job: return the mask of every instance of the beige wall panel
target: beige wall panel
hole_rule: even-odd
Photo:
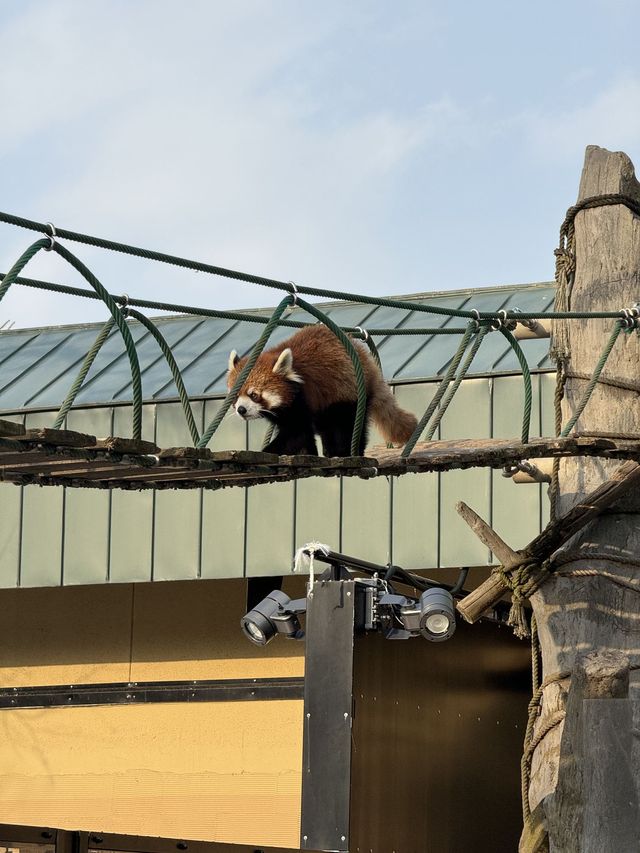
[[[154,529],[154,539],[153,578],[157,580],[170,580],[184,578],[197,578],[200,570],[200,535],[202,494],[200,490],[179,491],[163,491],[156,494]],[[181,405],[177,403],[159,405],[157,409],[156,442],[162,449],[177,446],[191,446],[192,442]],[[192,407],[198,430],[202,431],[203,403],[194,403]]]
[[[440,566],[469,566],[485,564],[489,558],[488,550],[482,545],[455,511],[455,503],[463,499],[484,518],[490,520],[491,503],[490,488],[491,473],[489,468],[447,472],[441,475],[440,550]],[[490,438],[490,396],[488,379],[470,379],[461,384],[441,423],[441,435],[442,439],[467,438]]]
[[[342,552],[359,558],[377,563],[384,564],[391,559],[390,512],[390,482],[385,478],[367,480],[352,477],[343,479]]]
[[[246,576],[261,576],[280,575],[291,572],[294,549],[294,486],[292,482],[279,484],[259,485],[249,488],[247,498]]]
[[[0,586],[9,588],[17,585],[19,581],[20,557],[21,510],[22,502],[22,488],[11,484],[4,483],[0,485]]]
[[[132,492],[113,490],[111,500],[110,553],[109,578],[111,582],[118,583],[133,581],[147,581],[152,578],[153,517],[155,498],[154,492]],[[114,411],[113,430],[115,436],[130,437],[132,430],[132,411],[130,407],[115,407]],[[155,432],[155,406],[143,406],[143,439],[153,441]]]
[[[438,565],[439,510],[438,501],[439,489],[438,474],[422,474],[396,477],[393,482],[392,561],[405,568],[432,568]],[[437,387],[436,382],[431,384],[396,386],[395,393],[398,403],[421,418],[434,395]]]
[[[245,524],[246,488],[229,488],[217,491],[204,491],[202,507],[202,539],[201,576],[204,578],[244,576],[245,548]],[[209,445],[211,450],[245,449],[247,441],[247,427],[240,417],[232,413],[226,415]],[[204,423],[208,424],[214,417],[220,405],[219,401],[206,402]]]
[[[304,672],[304,643],[290,642],[277,638],[262,650],[246,640],[240,629],[240,620],[246,609],[246,580],[189,581],[127,585],[96,585],[26,590],[0,590],[0,604],[6,636],[0,647],[0,684],[7,686],[39,686],[51,684],[92,683],[156,680],[298,677]],[[285,578],[284,590],[294,599],[305,596],[305,577]]]
[[[100,586],[0,590],[0,609],[3,626],[3,639],[0,645],[0,683],[4,687],[83,683],[124,682],[129,681],[132,586]]]
[[[60,487],[51,487],[41,488],[32,486],[24,488],[21,554],[21,585],[25,587],[34,586],[56,586],[61,584],[62,549],[64,509],[64,489]],[[28,414],[25,419],[26,428],[52,426],[55,420],[56,412]]]
[[[291,571],[294,548],[294,512],[295,492],[293,482],[279,484],[259,485],[247,489],[246,554],[245,570],[247,576],[265,576],[286,574]],[[249,424],[248,449],[261,450],[266,426],[260,421],[254,421]]]
[[[103,490],[67,488],[65,494],[65,517],[63,552],[63,585],[101,583],[107,581],[109,570],[109,517],[111,493]],[[66,423],[67,429],[102,437],[111,435],[112,419],[111,409],[96,409],[70,411]]]
[[[303,705],[301,701],[159,704],[86,708],[2,711],[4,748],[0,751],[0,812],[4,822],[132,834],[297,847],[299,834]]]
[[[19,582],[20,556],[21,515],[22,509],[22,487],[3,483],[0,486],[0,587],[15,587]],[[21,415],[2,415],[2,419],[22,423],[25,418]]]
[[[339,478],[313,478],[305,480],[299,480],[296,484],[295,549],[314,541],[330,545],[332,549],[338,551],[340,547],[340,526],[341,482]]]
[[[240,629],[240,620],[246,611],[246,580],[200,580],[195,582],[182,581],[136,585],[135,590],[132,673],[131,678],[136,681],[159,680],[261,678],[302,676],[304,670],[304,644],[276,638],[265,648],[256,647],[245,638]],[[287,578],[283,589],[294,599],[305,595],[304,578]]]

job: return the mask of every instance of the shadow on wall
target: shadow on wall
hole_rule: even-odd
[[[240,632],[240,619],[246,610],[247,581],[243,579],[224,580],[172,581],[152,583],[0,590],[0,607],[3,614],[3,642],[0,647],[0,685],[7,686],[164,680],[285,677],[302,675],[304,667],[304,644],[292,641],[276,641],[261,650],[248,642]],[[283,589],[292,597],[304,596],[305,577],[285,578]]]

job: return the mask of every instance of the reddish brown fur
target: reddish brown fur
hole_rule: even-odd
[[[343,345],[333,333],[321,324],[306,327],[276,346],[262,353],[241,390],[240,396],[252,388],[261,393],[265,390],[277,392],[285,405],[294,397],[297,386],[285,377],[273,373],[273,368],[280,354],[287,348],[291,349],[293,357],[293,371],[305,382],[302,386],[307,405],[312,413],[322,412],[334,403],[357,401],[357,389],[353,365]],[[363,344],[354,341],[364,371],[369,413],[387,441],[404,444],[418,424],[415,416],[399,407],[370,353]],[[246,357],[238,360],[228,374],[227,382],[230,389],[246,361]]]

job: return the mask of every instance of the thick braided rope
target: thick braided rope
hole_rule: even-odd
[[[289,282],[230,269],[100,238],[61,228],[57,228],[54,236],[49,224],[35,221],[0,212],[0,221],[63,239],[66,239],[101,248],[206,273],[291,292],[291,286]],[[327,289],[298,285],[297,290],[301,293],[335,299],[454,317],[492,319],[499,319],[500,315],[497,311],[489,312],[447,308],[439,306],[427,305],[399,299],[395,300]],[[610,317],[617,316],[612,312],[575,312],[563,313],[505,311],[507,319],[536,319],[552,317],[578,318],[593,317]],[[602,203],[626,203],[622,201],[615,202],[606,200]],[[603,199],[611,198],[603,195]]]
[[[583,396],[575,410],[571,418],[559,434],[563,437],[567,436],[571,431],[585,408],[593,392],[610,354],[624,326],[624,321],[621,319],[616,323],[608,341],[603,350],[594,370]]]
[[[564,389],[566,381],[566,363],[564,359],[558,359],[554,397],[554,430],[555,436],[560,436],[562,428],[562,402],[564,395]],[[555,520],[557,517],[559,490],[559,484],[560,458],[556,456],[553,461],[551,484],[549,489],[550,511],[551,520]]]
[[[425,436],[425,440],[431,440],[439,425],[462,381],[470,368],[472,363],[483,340],[490,330],[490,326],[485,323],[479,330],[463,364],[443,399],[441,405],[430,423]]]
[[[115,321],[112,316],[104,325],[84,359],[79,372],[61,406],[57,414],[56,419],[53,425],[53,429],[61,429],[64,423],[67,414],[72,406],[79,391],[82,386],[87,375],[95,360],[98,353],[109,336],[115,325]]]
[[[152,321],[141,313],[134,309],[127,308],[128,315],[140,322],[151,334],[157,342],[171,372],[179,397],[194,447],[198,445],[200,436],[195,421],[188,394],[185,387],[181,372],[176,362],[172,352],[166,340]]]
[[[106,305],[121,333],[129,361],[132,377],[133,405],[133,438],[139,440],[141,436],[142,426],[142,386],[139,362],[135,345],[125,319],[119,307],[93,273],[74,255],[65,247],[54,241],[52,248],[56,252],[80,273],[100,296]]]
[[[441,381],[434,397],[416,427],[411,437],[410,437],[402,451],[401,456],[406,457],[410,454],[431,417],[439,404],[455,374],[466,349],[470,339],[474,333],[476,321],[474,320],[469,323],[456,352],[444,376]]]
[[[523,444],[528,443],[529,439],[530,426],[532,406],[532,385],[530,372],[526,358],[518,342],[511,332],[502,324],[499,330],[509,343],[513,350],[518,360],[522,371],[524,387],[524,395],[523,418],[521,435]]]
[[[142,416],[142,393],[140,369],[136,349],[129,330],[118,306],[111,296],[88,268],[74,255],[56,241],[42,238],[28,247],[4,278],[0,290],[0,301],[4,296],[9,288],[16,280],[19,274],[29,261],[42,249],[49,249],[55,251],[81,274],[107,306],[115,323],[121,332],[131,367],[133,387],[133,437],[138,440],[141,436]]]
[[[110,294],[114,301],[122,305],[127,304],[135,307],[168,312],[266,325],[270,318],[261,314],[219,310],[169,302],[163,302],[132,297],[125,300],[121,295]],[[368,337],[397,336],[457,335],[464,333],[466,327],[443,326],[431,328],[412,327],[408,328],[375,328],[367,329]],[[101,299],[95,291],[24,277],[16,277],[15,283],[22,286],[91,299]],[[277,324],[280,326],[301,329],[314,324],[307,322],[281,318]],[[353,336],[364,339],[358,326],[343,326],[342,329]],[[0,273],[0,282],[9,274]]]

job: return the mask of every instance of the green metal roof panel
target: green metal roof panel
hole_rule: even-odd
[[[63,400],[102,324],[51,328],[0,331],[0,411],[57,407]],[[263,324],[214,318],[180,316],[155,318],[160,330],[171,346],[191,396],[219,396],[226,392],[225,376],[229,351],[233,349],[244,355],[262,332]],[[389,336],[376,338],[385,374],[390,381],[425,380],[439,376],[446,368],[459,342],[459,336]],[[554,284],[528,285],[410,296],[411,300],[427,305],[484,310],[519,307],[523,310],[548,311],[554,302]],[[129,363],[120,335],[116,330],[102,348],[77,398],[77,404],[124,402],[131,399],[131,379]],[[340,326],[362,326],[367,329],[465,326],[465,320],[386,306],[375,306],[353,303],[331,303],[319,306]],[[149,401],[175,398],[176,390],[170,372],[153,337],[134,320],[129,324],[137,347],[142,373],[144,399]],[[480,375],[518,370],[518,365],[507,343],[500,334],[491,334],[484,340],[469,375]],[[531,367],[552,367],[547,358],[548,344],[546,340],[523,341],[522,346]],[[269,344],[275,344],[292,334],[293,329],[280,327],[274,333]],[[294,308],[288,316],[310,323],[316,318]],[[269,317],[269,308],[251,313]]]

